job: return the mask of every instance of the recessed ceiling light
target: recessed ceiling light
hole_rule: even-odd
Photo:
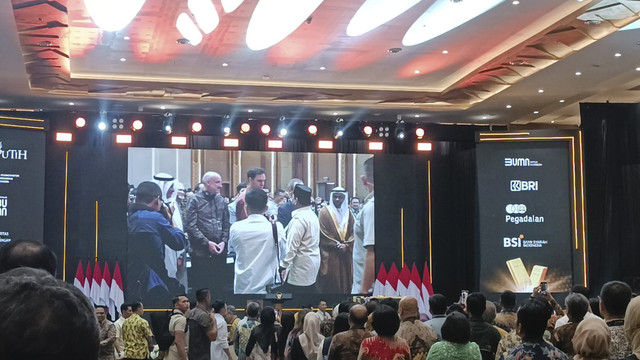
[[[228,65],[228,63],[224,62],[226,63],[222,63],[223,68],[224,67],[227,67]]]
[[[123,39],[128,41],[128,40],[132,39],[128,36],[124,36]]]
[[[544,93],[544,90],[543,89],[539,89],[538,92],[539,93]]]
[[[614,56],[616,57],[620,57],[623,55],[620,53],[615,53]]]
[[[248,112],[251,113],[253,112],[253,109],[248,109]]]
[[[318,69],[323,70],[327,69],[323,66],[322,66]]]
[[[448,54],[448,50],[444,50],[443,49],[442,54]]]
[[[511,109],[512,107],[512,105],[506,105],[507,110],[508,109]]]
[[[640,71],[640,67],[636,67],[636,71]]]
[[[514,5],[517,5],[521,3],[519,2],[521,1],[516,0],[512,1],[513,6]]]
[[[166,108],[166,106],[161,106],[160,108],[161,110],[165,110]]]
[[[420,70],[414,70],[415,75],[416,74],[419,74],[420,72]]]
[[[120,58],[121,63],[122,62],[126,62],[126,58],[122,57],[124,58]]]
[[[532,113],[534,114],[539,114],[539,110],[538,112],[537,110]]]
[[[70,102],[68,103],[70,106],[74,106],[75,105],[74,102]]]
[[[552,124],[555,123],[555,120],[552,120],[551,122]]]
[[[578,76],[582,75],[582,73],[578,71],[578,72],[575,73],[576,76]]]
[[[416,115],[413,117],[418,118],[421,116],[416,114]]]
[[[337,116],[339,114],[337,112],[333,112],[333,116]]]
[[[485,120],[487,119],[487,116],[482,116],[482,119]]]
[[[562,99],[558,101],[561,103],[564,103],[565,101],[566,100]]]

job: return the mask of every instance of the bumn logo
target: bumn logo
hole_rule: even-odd
[[[537,191],[538,189],[538,181],[513,180],[511,180],[510,183],[510,191],[514,192],[527,191]]]
[[[528,158],[505,158],[504,161],[505,167],[535,167],[542,166],[542,163],[539,162],[535,160],[531,160]]]

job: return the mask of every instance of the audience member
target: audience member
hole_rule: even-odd
[[[420,316],[417,298],[408,296],[401,299],[398,311],[401,321],[397,336],[407,341],[410,347],[411,359],[416,360],[425,360],[432,345],[438,341],[437,333],[429,326],[420,321]]]
[[[150,354],[150,350],[152,346],[152,339],[153,335],[148,322],[141,317],[144,312],[143,304],[139,302],[135,302],[131,304],[132,310],[132,315],[124,322],[122,331],[125,344],[124,357],[126,359],[148,359]]]
[[[507,334],[507,331],[499,327],[494,323],[496,316],[496,305],[492,302],[488,300],[486,302],[485,312],[484,310],[482,317],[485,322],[493,326],[499,333],[501,337]]]
[[[517,331],[522,340],[522,345],[514,348],[506,355],[501,356],[500,359],[507,360],[518,360],[522,359],[535,360],[569,360],[568,356],[560,350],[542,340],[547,324],[552,312],[552,307],[546,302],[536,298],[526,301],[519,309],[517,315]]]
[[[225,316],[225,320],[227,324],[229,332],[228,336],[228,340],[230,348],[233,346],[234,341],[238,323],[240,322],[240,318],[236,315],[236,307],[233,305],[227,304],[227,312]]]
[[[512,291],[506,290],[501,294],[500,298],[500,302],[502,309],[499,314],[496,315],[495,322],[494,324],[508,332],[512,331],[516,326],[517,320],[516,295]]]
[[[200,289],[196,291],[196,298],[197,302],[196,306],[187,313],[187,322],[189,329],[189,360],[211,360],[211,343],[217,339],[218,333],[218,326],[215,317],[210,308],[211,300],[209,289]]]
[[[124,341],[122,335],[122,326],[124,322],[132,313],[131,305],[127,303],[123,303],[120,307],[120,311],[121,315],[114,323],[116,330],[116,335],[117,337],[114,345],[116,352],[116,359],[122,359],[124,356]]]
[[[367,309],[364,305],[353,305],[349,311],[349,319],[350,330],[343,332],[334,334],[328,354],[328,360],[344,360],[355,359],[358,355],[363,339],[371,337],[371,333],[365,330],[365,324],[368,318]]]
[[[315,360],[318,356],[318,349],[324,340],[324,336],[320,334],[320,321],[317,315],[313,313],[307,313],[304,319],[303,331],[293,342],[291,348],[291,360]]]
[[[326,311],[327,307],[327,304],[325,300],[320,300],[318,304],[318,309],[316,313],[320,320],[321,321],[331,319],[331,314]]]
[[[609,329],[606,323],[602,319],[593,318],[582,320],[577,327],[573,339],[573,347],[575,355],[574,360],[605,360],[609,359],[611,339]]]
[[[446,299],[444,295],[440,294],[434,294],[428,298],[429,306],[429,312],[433,315],[431,319],[426,322],[426,324],[432,327],[438,336],[438,340],[442,340],[442,336],[441,329],[444,322],[446,318],[445,314],[447,310]]]
[[[238,221],[246,219],[248,215],[246,207],[245,196],[251,189],[258,189],[263,190],[266,184],[266,173],[264,169],[258,167],[254,167],[249,169],[247,173],[247,181],[248,185],[245,192],[239,194],[236,198],[236,221]]]
[[[482,354],[483,360],[494,360],[498,343],[502,337],[497,330],[491,325],[485,322],[482,317],[486,307],[486,299],[482,293],[475,292],[468,295],[466,302],[467,310],[470,316],[470,339],[478,345]]]
[[[99,305],[95,307],[95,312],[99,325],[100,333],[99,352],[98,360],[115,360],[115,351],[114,344],[117,337],[115,327],[113,323],[107,319],[106,314],[108,310],[106,306]]]
[[[357,197],[352,197],[350,200],[349,204],[349,208],[353,214],[356,218],[359,216],[360,212],[360,199]]]
[[[174,341],[169,348],[165,356],[164,360],[187,360],[189,337],[189,333],[187,330],[187,320],[185,315],[189,309],[190,304],[188,298],[184,295],[181,295],[174,297],[173,302],[174,309],[169,322],[169,333],[174,337]]]
[[[253,359],[251,360],[268,360],[275,359],[278,355],[278,343],[283,340],[280,335],[281,328],[275,323],[276,317],[275,310],[271,307],[265,307],[262,311],[260,317],[260,324],[253,329],[249,338],[245,353]]]
[[[280,223],[286,228],[291,219],[291,214],[294,209],[293,202],[290,200],[294,198],[294,189],[297,184],[304,185],[302,180],[296,178],[292,178],[289,182],[286,189],[288,201],[278,209],[278,214],[277,218]]]
[[[569,322],[569,323],[560,327],[556,327],[553,332],[552,343],[561,350],[571,357],[574,355],[573,350],[572,338],[578,325],[584,318],[589,308],[589,303],[587,298],[581,293],[570,293],[565,300]]]
[[[624,329],[632,350],[632,354],[623,360],[636,360],[640,359],[640,297],[634,297],[629,303],[625,312],[624,325]]]
[[[281,328],[280,338],[278,342],[278,355],[279,359],[284,360],[285,358],[285,350],[287,343],[289,339],[289,335],[293,328],[295,324],[295,318],[294,313],[290,312],[283,312],[281,316],[280,322],[282,329]]]
[[[246,315],[237,325],[233,343],[234,349],[238,360],[244,360],[247,358],[246,349],[248,341],[252,331],[258,324],[258,318],[260,311],[260,306],[257,302],[252,302],[247,305]]]
[[[443,341],[435,343],[431,348],[427,356],[427,360],[479,360],[483,357],[477,344],[470,341],[470,323],[466,316],[456,310],[454,312],[448,315],[442,327],[442,335]]]
[[[349,322],[349,318],[348,314],[344,313],[339,313],[334,322],[331,336],[325,337],[318,350],[319,355],[318,359],[322,358],[322,360],[327,360],[330,347],[333,338],[337,333],[348,331],[350,327]]]
[[[233,200],[227,205],[229,213],[229,221],[231,225],[237,221],[236,217],[236,213],[237,199],[240,194],[245,192],[248,185],[248,183],[246,182],[240,182],[236,187],[236,195]]]
[[[55,279],[46,270],[30,268],[18,268],[0,274],[0,333],[0,357],[4,359],[37,360],[43,359],[58,360],[94,360],[98,358],[99,344],[99,326],[93,307],[79,289]]]
[[[273,196],[269,195],[269,199],[267,203],[267,207],[268,209],[266,213],[269,217],[277,218],[278,211],[281,206],[286,202],[286,191],[282,189],[278,189],[273,192]]]
[[[395,335],[400,327],[400,321],[397,311],[391,307],[386,305],[382,305],[373,313],[372,326],[377,335],[369,338],[365,338],[362,342],[358,356],[358,360],[411,360],[411,351],[406,340]]]
[[[588,299],[590,296],[590,289],[580,285],[576,285],[571,288],[569,295],[573,293],[578,293],[584,295]],[[555,328],[558,328],[568,323],[569,322],[569,318],[567,314],[564,315],[555,322]],[[585,319],[586,318],[598,317],[589,310],[585,315]]]
[[[220,299],[212,302],[212,310],[214,311],[214,315],[217,327],[217,337],[211,344],[211,360],[231,360],[231,354],[229,349],[227,324],[224,317],[227,311],[226,303]]]
[[[39,242],[31,240],[16,240],[4,245],[0,249],[0,274],[19,267],[27,267],[41,269],[45,270],[55,277],[56,276],[57,258],[54,252],[45,245]]]
[[[294,315],[295,322],[293,328],[289,334],[286,342],[284,355],[287,360],[291,359],[291,351],[292,345],[295,339],[302,333],[304,326],[305,318],[308,313],[312,312],[311,309],[304,308]]]
[[[624,332],[624,318],[626,309],[631,299],[632,293],[631,288],[626,283],[618,281],[612,281],[603,285],[600,294],[600,298],[599,309],[602,316],[608,326],[611,333],[611,338],[610,359],[614,360],[623,358],[631,355],[631,348]]]
[[[451,313],[456,312],[463,314],[466,317],[468,317],[463,306],[461,304],[457,303],[453,303],[447,308],[446,315],[450,315]]]
[[[589,300],[590,310],[594,315],[600,318],[602,318],[602,316],[600,312],[600,301],[599,297],[594,297],[587,299]]]

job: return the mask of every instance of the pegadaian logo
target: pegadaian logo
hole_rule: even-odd
[[[539,162],[535,160],[531,160],[528,158],[505,158],[504,161],[504,166],[507,167],[538,167],[543,165]]]
[[[24,150],[8,149],[7,150],[3,149],[3,143],[4,142],[0,141],[0,159],[5,160],[28,160],[28,150]]]

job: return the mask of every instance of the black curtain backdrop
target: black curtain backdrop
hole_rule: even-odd
[[[581,105],[581,117],[584,140],[585,172],[589,269],[589,284],[592,289],[597,290],[606,282],[612,280],[621,280],[627,282],[636,292],[640,287],[640,263],[637,259],[640,249],[640,191],[638,185],[640,181],[640,104],[602,104],[586,103]]]

